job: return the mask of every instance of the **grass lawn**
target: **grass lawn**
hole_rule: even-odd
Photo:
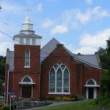
[[[102,109],[104,108],[96,104],[93,100],[88,100],[90,101],[86,101],[76,102],[75,104],[75,102],[67,104],[63,104],[55,106],[50,106],[49,108],[49,106],[38,109],[36,110],[110,110],[110,108],[106,109]]]

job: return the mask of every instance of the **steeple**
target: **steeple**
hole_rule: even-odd
[[[40,41],[42,37],[37,34],[35,34],[35,31],[33,29],[33,25],[29,17],[25,17],[25,19],[22,25],[22,28],[19,34],[15,35],[13,39],[14,41],[15,46],[16,44],[23,45],[40,45]]]
[[[33,26],[33,25],[29,17],[25,17],[24,23],[22,24],[22,28],[21,32],[25,34],[33,34],[34,33]]]

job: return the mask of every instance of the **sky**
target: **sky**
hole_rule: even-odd
[[[13,42],[13,36],[19,33],[22,28],[22,25],[24,20],[26,16],[30,17],[31,20],[34,26],[34,31],[35,29],[36,33],[42,36],[42,41],[41,47],[43,47],[47,42],[53,38],[54,38],[61,42],[62,43],[69,49],[74,53],[90,54],[94,54],[100,47],[106,48],[106,40],[110,38],[110,0],[0,0],[0,5],[2,8],[0,11],[0,55],[6,55],[6,49],[9,48],[12,50],[14,45]]]

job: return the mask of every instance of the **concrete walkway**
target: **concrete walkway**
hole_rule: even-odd
[[[79,103],[81,101],[64,101],[62,102],[53,102],[52,104],[44,106],[38,107],[27,109],[21,109],[24,110],[39,110],[46,107],[49,107],[61,105],[65,104],[63,105],[73,103]]]

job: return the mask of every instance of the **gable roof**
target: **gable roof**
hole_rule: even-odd
[[[76,60],[83,63],[93,67],[96,68],[100,68],[99,61],[98,60],[98,56],[94,54],[92,55],[80,55],[72,53],[72,52],[65,47],[64,47],[69,54]],[[40,56],[41,60],[40,59],[41,62],[45,60],[51,53],[52,52],[53,52],[55,48],[56,48],[58,44],[59,44],[61,43],[54,38],[48,42],[41,50],[41,52]]]
[[[45,60],[45,58],[47,58],[52,51],[56,48],[59,43],[60,45],[60,42],[58,41],[54,38],[48,42],[41,50],[40,56],[40,60],[41,62]]]

